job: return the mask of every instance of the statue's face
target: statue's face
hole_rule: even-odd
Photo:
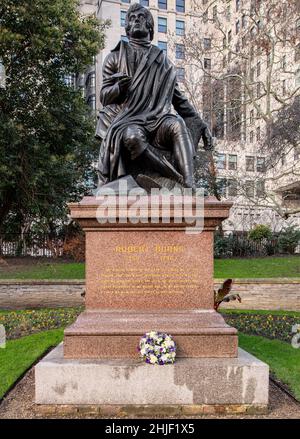
[[[129,36],[135,38],[144,38],[151,35],[150,34],[149,30],[147,27],[147,23],[146,14],[143,10],[139,10],[131,13],[129,17],[128,23],[129,27],[128,32]]]

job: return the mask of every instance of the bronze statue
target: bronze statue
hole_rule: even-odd
[[[198,144],[202,136],[205,149],[212,149],[212,139],[209,129],[200,116],[179,89],[176,77],[176,70],[162,50],[151,44],[154,31],[154,23],[152,15],[147,8],[135,3],[128,10],[125,22],[125,28],[129,42],[121,40],[105,59],[103,66],[103,83],[99,98],[103,106],[99,114],[96,135],[101,141],[99,160],[99,168],[100,186],[129,174],[133,175],[142,187],[144,182],[142,175],[148,176],[155,187],[155,177],[164,177],[178,183],[184,187],[194,188],[193,169],[193,162]]]

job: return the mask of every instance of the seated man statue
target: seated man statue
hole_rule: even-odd
[[[96,137],[101,139],[99,166],[100,186],[129,174],[128,168],[130,162],[138,167],[143,167],[154,174],[171,179],[185,187],[194,188],[193,169],[193,161],[198,143],[202,136],[205,149],[212,149],[212,138],[207,126],[179,89],[176,78],[176,70],[162,50],[151,44],[154,32],[154,23],[152,15],[147,8],[135,3],[128,10],[125,22],[125,28],[129,42],[121,40],[105,59],[103,66],[103,83],[99,98],[103,106],[100,111],[97,126]],[[172,160],[166,158],[164,151],[171,154]]]

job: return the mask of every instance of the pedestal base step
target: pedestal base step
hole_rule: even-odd
[[[171,334],[176,342],[178,358],[202,358],[213,357],[217,358],[236,357],[238,344],[237,330],[227,325],[220,314],[212,310],[154,311],[147,312],[143,311],[101,310],[89,310],[82,313],[74,323],[64,331],[64,358],[116,358],[136,358],[139,342],[144,333],[152,330],[164,332]]]
[[[268,396],[269,369],[267,365],[241,349],[237,358],[185,358],[179,359],[172,365],[158,366],[147,364],[136,359],[118,360],[73,360],[63,358],[63,348],[62,343],[35,366],[35,400],[37,404],[90,405],[145,406],[180,406],[181,412],[183,406],[187,406],[186,410],[200,410],[200,407],[215,406],[222,406],[226,412],[224,405],[235,407],[240,406],[239,411],[248,411],[250,406],[262,408],[268,405]]]

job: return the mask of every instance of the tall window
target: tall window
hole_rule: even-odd
[[[240,29],[240,22],[241,21],[237,20],[236,25],[236,34],[238,34]]]
[[[185,10],[185,0],[176,0],[176,11],[179,12],[183,12],[184,14]]]
[[[213,9],[213,22],[216,22],[217,20],[217,6],[214,6]]]
[[[246,156],[246,171],[254,171],[254,156]]]
[[[162,41],[158,41],[158,46],[167,56],[167,42]]]
[[[162,17],[158,17],[158,32],[165,33],[167,33],[167,19]]]
[[[237,191],[238,187],[237,180],[233,179],[229,179],[228,182],[228,195],[229,197],[233,197],[237,196]]]
[[[159,9],[163,9],[166,10],[167,8],[167,0],[158,0],[158,7]]]
[[[231,170],[236,170],[237,168],[237,155],[229,154],[228,159],[228,169]]]
[[[260,180],[256,181],[256,196],[259,198],[263,198],[265,195],[265,181],[263,180]]]
[[[265,158],[263,157],[257,157],[257,161],[256,168],[257,172],[265,172]]]
[[[176,20],[176,35],[180,36],[184,36],[185,34],[185,22],[181,20]]]
[[[210,50],[211,48],[211,39],[209,38],[204,38],[203,41],[203,46],[205,50]]]
[[[92,96],[89,96],[87,103],[91,110],[96,110],[96,96],[94,95],[90,95]]]
[[[243,15],[242,18],[242,27],[245,28],[247,24],[247,19],[246,15]]]
[[[216,163],[217,167],[217,169],[226,169],[226,154],[223,154],[221,153],[217,155]]]
[[[236,11],[238,11],[240,7],[240,0],[236,0]]]
[[[125,27],[125,21],[126,15],[126,11],[122,11],[121,9],[120,16],[120,23],[121,27]]]
[[[131,0],[121,0],[123,4],[124,3],[129,3],[127,4],[131,3]]]
[[[259,77],[261,73],[261,65],[259,61],[257,64],[257,77]]]
[[[211,59],[209,58],[204,58],[204,69],[209,70],[211,69]]]
[[[260,127],[257,127],[256,130],[256,139],[258,143],[261,139],[261,132]]]
[[[251,198],[255,197],[254,196],[254,181],[252,180],[247,180],[245,185],[246,191],[246,195]]]
[[[185,80],[185,69],[183,68],[177,68],[176,70],[177,74],[177,78],[179,82],[181,82]]]
[[[250,138],[249,136],[250,143],[253,143],[254,139],[254,134],[252,130],[250,133]]]
[[[176,60],[177,59],[185,59],[185,48],[183,44],[179,44],[177,43],[175,47]]]
[[[228,43],[230,43],[232,38],[232,31],[229,31],[228,34]]]
[[[149,7],[149,0],[140,0],[139,2],[142,6]]]

